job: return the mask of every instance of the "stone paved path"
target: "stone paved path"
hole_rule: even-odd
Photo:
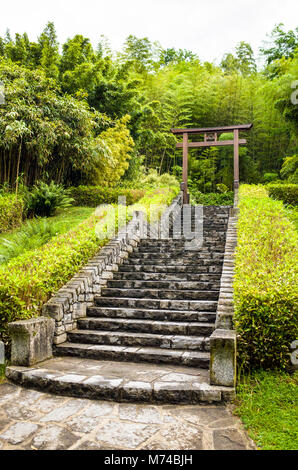
[[[133,449],[156,450],[199,450],[203,449],[230,450],[254,449],[254,444],[247,436],[240,421],[233,415],[229,406],[211,406],[141,405],[96,401],[78,398],[63,397],[26,389],[7,382],[0,385],[0,449],[49,450],[100,450]]]

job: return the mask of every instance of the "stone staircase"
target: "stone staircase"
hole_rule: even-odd
[[[209,369],[210,359],[210,336],[215,328],[216,316],[230,207],[211,206],[202,208],[197,212],[195,207],[186,206],[171,223],[167,238],[143,238],[115,270],[101,290],[100,295],[95,295],[93,303],[87,307],[86,316],[76,319],[76,329],[71,328],[67,333],[67,341],[54,345],[55,357],[30,367],[9,366],[6,373],[9,379],[24,386],[62,395],[127,402],[172,403],[219,403],[230,400],[234,395],[233,387],[210,385]],[[182,236],[178,225],[190,222],[188,230]],[[56,308],[57,298],[51,308]]]
[[[210,357],[209,350],[209,338],[214,330],[228,218],[228,207],[204,207],[203,244],[198,250],[185,250],[186,238],[154,239],[143,239],[140,243],[123,263],[113,277],[102,290],[100,296],[95,296],[94,305],[87,308],[87,317],[78,320],[78,328],[68,332],[68,341],[56,347],[55,354],[61,356],[72,356],[91,359],[154,363],[159,363],[208,369]],[[191,209],[191,220],[193,229],[195,224],[195,209]],[[173,226],[169,235],[173,237]],[[180,218],[183,224],[183,211]]]

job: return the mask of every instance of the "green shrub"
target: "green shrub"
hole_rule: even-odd
[[[146,190],[136,189],[106,188],[99,186],[78,186],[70,189],[70,193],[74,201],[74,205],[96,207],[102,204],[114,204],[118,203],[118,197],[125,196],[127,205],[130,205],[135,203],[144,196]]]
[[[230,191],[222,193],[202,193],[199,191],[192,190],[191,194],[191,198],[193,203],[199,205],[218,205],[216,206],[222,205],[224,206],[229,205],[233,205],[234,201],[234,193]]]
[[[278,200],[282,200],[285,204],[294,205],[292,206],[298,205],[298,184],[271,184],[267,186],[267,187],[270,198],[271,197]]]
[[[69,207],[74,200],[69,196],[69,191],[65,189],[62,185],[57,184],[52,181],[49,185],[43,182],[39,182],[32,190],[28,195],[26,200],[27,206],[27,210],[30,215],[45,217],[53,216],[58,209],[63,209]]]
[[[140,187],[147,188],[151,188],[156,189],[160,187],[175,187],[179,188],[179,183],[175,176],[165,173],[159,175],[157,171],[153,169],[150,169],[146,175],[142,177],[139,181]]]
[[[238,223],[238,241],[236,257],[234,289],[235,309],[235,326],[240,337],[238,344],[240,365],[244,367],[261,368],[287,368],[290,364],[290,344],[298,338],[297,323],[297,233],[293,224],[288,220],[283,204],[268,197],[265,189],[258,186],[242,185],[240,189],[240,200],[239,204],[240,212]]]
[[[0,195],[0,233],[5,232],[18,227],[21,225],[23,217],[24,204],[22,199],[12,194],[4,194]]]

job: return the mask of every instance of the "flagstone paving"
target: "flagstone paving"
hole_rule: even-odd
[[[59,396],[28,389],[7,382],[0,384],[0,450],[7,450],[110,450],[122,449],[167,450],[251,450],[256,447],[248,437],[239,419],[233,416],[231,405],[195,405],[191,406],[115,403],[111,402]]]

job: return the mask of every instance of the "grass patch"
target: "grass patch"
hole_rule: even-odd
[[[257,371],[247,376],[240,381],[237,392],[237,407],[235,414],[241,418],[250,436],[261,450],[298,450],[298,437],[297,426],[298,418],[297,395],[298,373],[291,375],[284,372],[270,371]]]
[[[84,220],[91,216],[94,211],[94,208],[88,207],[71,207],[59,211],[58,214],[46,219],[52,222],[57,226],[59,233],[63,233],[69,230],[77,225]],[[9,232],[0,234],[0,244],[3,239],[12,240],[16,234],[18,234],[27,224],[28,220],[23,222],[21,226],[17,229]],[[35,218],[30,220],[31,224],[39,225],[44,218]]]
[[[60,211],[56,216],[45,218],[39,218],[28,220],[22,224],[21,228],[10,233],[1,235],[0,238],[0,263],[6,262],[13,258],[19,256],[24,252],[36,249],[47,243],[53,238],[75,228],[80,223],[92,215],[94,209],[86,207],[72,207]]]

